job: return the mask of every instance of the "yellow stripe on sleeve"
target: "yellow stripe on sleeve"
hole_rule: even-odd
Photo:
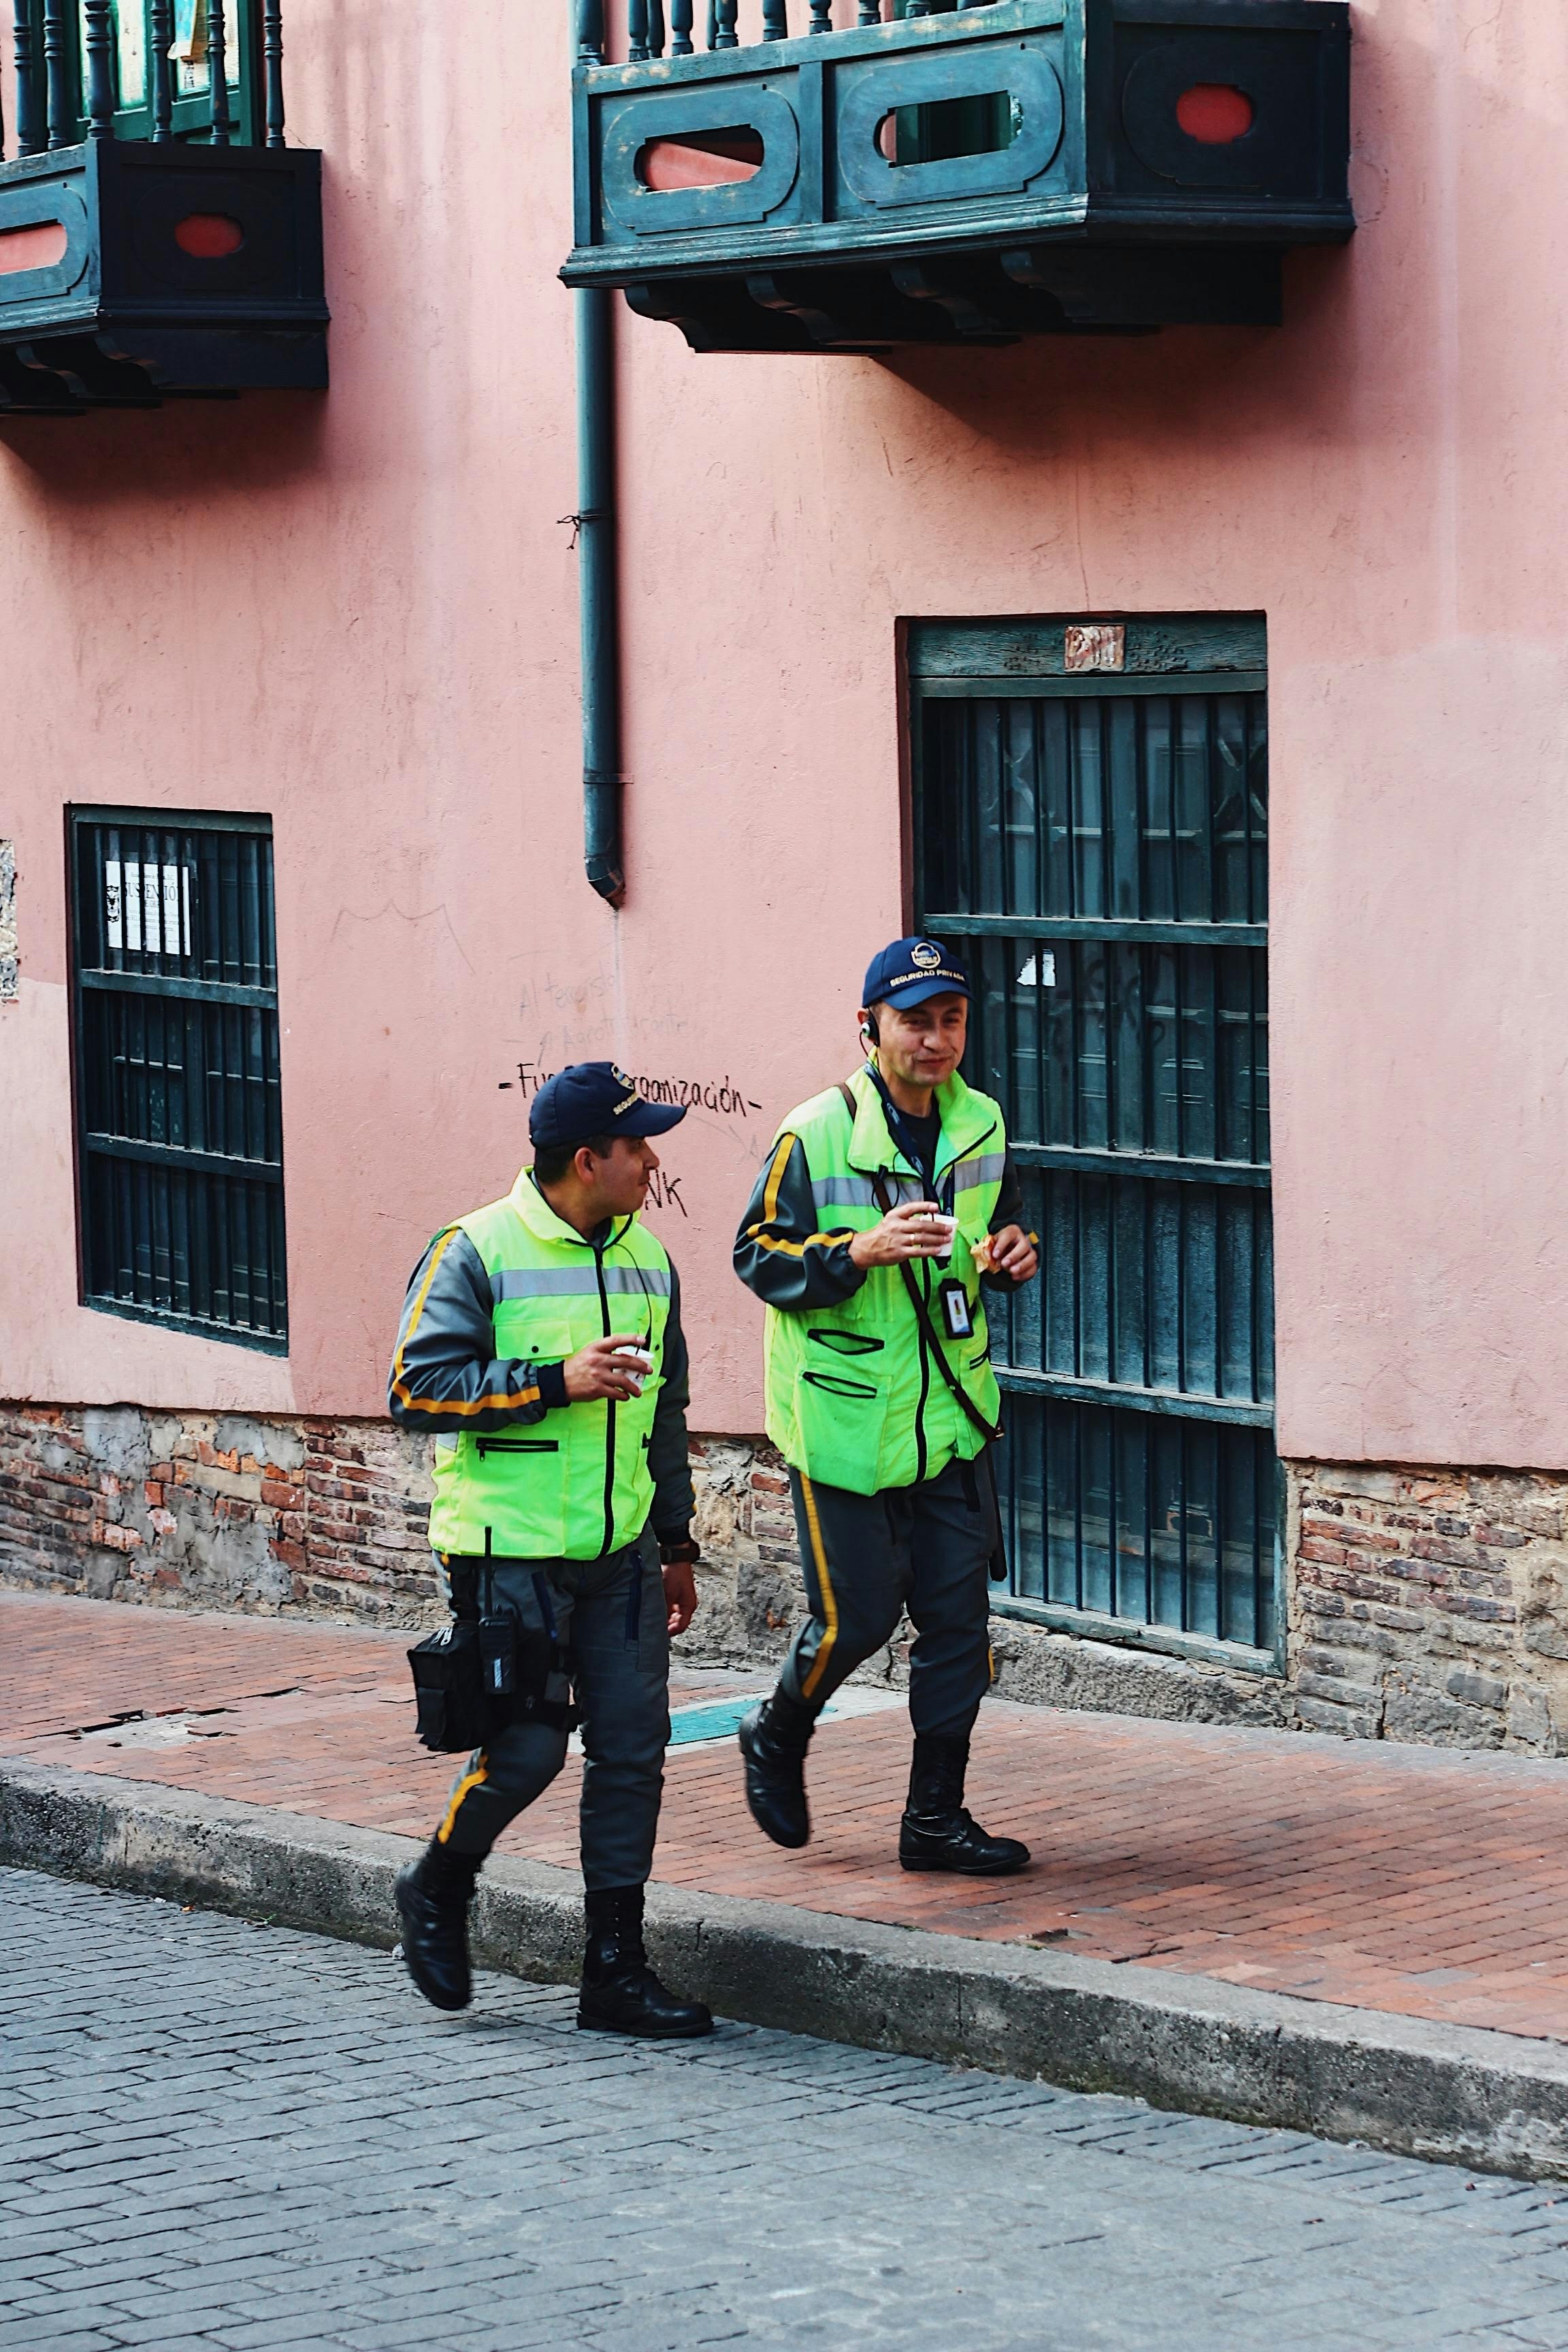
[[[406,1328],[399,1342],[393,1368],[393,1394],[405,1410],[458,1416],[470,1415],[487,1411],[521,1407],[538,1401],[540,1392],[537,1383],[513,1393],[492,1394],[468,1401],[442,1401],[417,1397],[411,1392],[404,1374],[404,1351],[417,1328],[433,1279],[446,1250],[461,1229],[454,1225],[442,1237],[434,1250]]]
[[[779,1192],[790,1158],[799,1139],[786,1131],[778,1141],[764,1188],[762,1220],[746,1229],[745,1238],[772,1252],[800,1257],[811,1246],[835,1246],[853,1237],[854,1229],[847,1227],[834,1232],[816,1232],[799,1241],[770,1235],[764,1228],[776,1221]]]

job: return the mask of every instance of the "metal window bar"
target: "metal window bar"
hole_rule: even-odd
[[[281,1351],[288,1342],[283,1164],[271,841],[267,823],[95,810],[73,813],[76,1086],[81,1176],[82,1286],[86,1303]]]

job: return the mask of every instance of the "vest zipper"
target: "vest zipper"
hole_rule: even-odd
[[[614,1532],[614,1494],[616,1451],[616,1401],[612,1398],[606,1401],[605,1451],[605,1468],[604,1495],[605,1531],[601,1556],[607,1556],[612,1548]],[[611,1336],[612,1326],[603,1265],[603,1244],[593,1244],[601,1307],[603,1336]]]
[[[925,1480],[929,1463],[929,1450],[924,1426],[924,1413],[930,1398],[931,1372],[929,1349],[924,1331],[916,1319],[921,1367],[921,1389],[916,1424],[917,1483]],[[994,1120],[981,1137],[967,1145],[949,1161],[941,1177],[932,1177],[939,1190],[942,1180],[951,1176],[960,1160],[976,1155],[997,1131],[999,1123]],[[917,1274],[929,1310],[931,1293],[931,1277],[929,1264],[921,1261]]]
[[[921,1374],[921,1386],[917,1410],[915,1431],[917,1463],[917,1485],[926,1478],[929,1455],[924,1423],[924,1414],[930,1393],[931,1371],[928,1346],[923,1327],[917,1317],[916,1332]],[[916,1269],[916,1278],[921,1284],[929,1308],[931,1288],[928,1267],[922,1261]]]

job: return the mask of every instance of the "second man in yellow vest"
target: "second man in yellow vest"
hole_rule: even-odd
[[[906,1607],[915,1628],[909,1678],[915,1752],[899,1854],[905,1869],[1003,1875],[1029,1859],[1019,1841],[988,1835],[963,1806],[971,1729],[990,1679],[989,1572],[1002,1548],[989,1447],[997,1432],[999,1392],[990,1364],[982,1282],[1012,1287],[1036,1274],[1037,1251],[1019,1223],[1021,1202],[999,1105],[960,1076],[971,995],[968,975],[939,941],[906,937],[878,955],[866,976],[860,1018],[866,1065],[848,1080],[798,1107],[784,1121],[746,1211],[733,1254],[739,1276],[765,1303],[767,1429],[789,1467],[811,1614],[795,1640],[773,1695],[741,1726],[747,1799],[757,1824],[779,1845],[799,1847],[809,1838],[804,1762],[816,1717],[838,1684],[891,1638]]]

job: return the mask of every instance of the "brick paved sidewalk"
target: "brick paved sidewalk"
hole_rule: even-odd
[[[906,1717],[894,1706],[824,1724],[811,1754],[816,1836],[805,1854],[785,1855],[762,1843],[742,1808],[733,1742],[673,1748],[656,1874],[668,1884],[970,1937],[1057,1943],[1074,1952],[1429,2019],[1568,2041],[1568,1766],[1538,1760],[1058,1712],[991,1702],[980,1718],[971,1794],[988,1827],[1029,1840],[1036,1862],[1020,1878],[990,1884],[905,1876],[893,1860],[910,1742]],[[415,1746],[403,1643],[356,1630],[0,1593],[0,1752],[422,1837],[438,1816],[453,1767]],[[510,1851],[569,1867],[575,1862],[575,1763],[504,1840]],[[684,1676],[678,1706],[736,1690],[739,1678]]]

